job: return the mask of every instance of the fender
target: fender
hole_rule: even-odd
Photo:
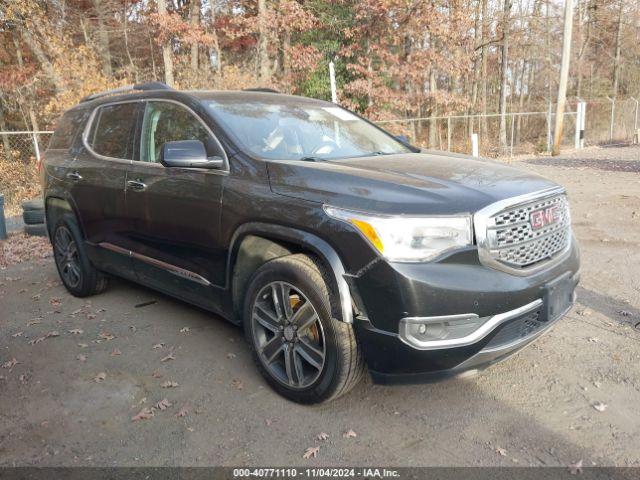
[[[231,239],[227,261],[226,288],[229,289],[231,285],[232,266],[236,258],[240,243],[246,235],[266,236],[273,239],[277,239],[298,245],[309,249],[324,260],[325,264],[329,267],[338,288],[341,318],[337,319],[349,324],[353,323],[353,306],[349,287],[344,277],[346,273],[343,263],[337,253],[326,241],[311,233],[297,229],[280,225],[258,222],[248,222],[237,228]]]

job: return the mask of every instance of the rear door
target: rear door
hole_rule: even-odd
[[[207,126],[192,110],[180,103],[168,100],[149,100],[144,102],[139,139],[139,160],[130,163],[126,177],[126,202],[128,227],[128,243],[131,247],[133,260],[139,279],[146,284],[209,308],[217,309],[215,298],[219,291],[212,286],[224,284],[225,249],[220,245],[220,222],[223,185],[228,172],[228,162],[223,148]],[[222,156],[225,160],[225,166],[219,170],[165,167],[159,161],[164,143],[178,140],[201,140],[205,146],[208,156]]]
[[[83,144],[67,174],[71,182],[70,191],[88,244],[93,247],[89,250],[93,260],[106,270],[131,277],[132,270],[127,251],[126,237],[124,233],[125,201],[125,181],[127,169],[131,163],[134,156],[134,139],[137,115],[140,101],[128,101],[99,106],[92,113],[88,124],[83,134]]]

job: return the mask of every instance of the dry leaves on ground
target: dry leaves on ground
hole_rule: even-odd
[[[51,245],[46,237],[31,236],[24,233],[15,233],[9,235],[7,239],[0,242],[0,267],[4,267],[36,259],[42,259],[51,257],[52,253]]]
[[[322,432],[318,434],[316,438],[318,439],[316,440],[326,441],[329,437],[328,433]]]
[[[82,362],[86,362],[87,358],[87,356],[82,354],[78,354],[76,358],[78,361]]]
[[[100,372],[94,377],[94,381],[97,383],[99,383],[105,380],[107,376],[108,375],[104,372]]]
[[[155,407],[160,410],[162,411],[172,406],[172,403],[169,402],[167,398],[165,398],[156,403]]]
[[[188,327],[185,327],[181,328],[179,332],[182,333],[188,333],[190,332],[190,328]]]
[[[135,421],[146,420],[151,419],[154,415],[154,414],[153,410],[147,407],[144,407],[139,413],[134,416],[133,416],[131,420],[135,422]]]
[[[166,344],[162,343],[160,343],[153,345],[152,349],[157,349],[164,348],[162,347]]]
[[[164,362],[166,362],[171,360],[175,360],[176,357],[174,356],[173,351],[159,361]]]
[[[161,388],[175,388],[179,386],[180,385],[176,382],[172,381],[166,381],[161,384]]]
[[[303,458],[306,459],[314,458],[316,457],[318,453],[320,448],[319,446],[315,446],[315,447],[308,447],[303,455]]]
[[[343,437],[346,438],[353,438],[357,437],[357,436],[356,432],[351,429],[349,430],[343,434]]]
[[[243,382],[240,379],[236,378],[232,380],[232,386],[236,388],[238,390],[243,390],[244,388]]]
[[[188,412],[187,406],[185,405],[176,413],[176,417],[180,417],[179,418],[187,416]]]
[[[496,453],[497,453],[502,456],[507,456],[507,450],[503,448],[499,447],[498,447],[495,449]]]
[[[608,405],[601,402],[595,402],[592,406],[593,408],[599,412],[604,412],[608,407]]]
[[[15,357],[10,360],[2,364],[2,368],[9,369],[11,372],[16,365],[20,363],[21,362],[17,361]]]
[[[118,349],[116,348],[111,352],[110,356],[119,356],[121,355],[121,351]]]
[[[84,333],[82,329],[70,329],[72,330],[68,330],[68,333],[75,335],[79,335],[83,333]]]

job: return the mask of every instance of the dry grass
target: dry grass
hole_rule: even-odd
[[[21,214],[21,205],[22,201],[31,199],[40,195],[41,189],[39,177],[34,159],[23,160],[19,158],[3,155],[0,151],[0,193],[4,194],[5,214],[8,217]]]
[[[8,266],[31,260],[35,260],[48,258],[52,256],[52,249],[48,239],[45,237],[31,236],[24,233],[14,233],[9,235],[8,239],[0,242],[0,268],[5,268]]]

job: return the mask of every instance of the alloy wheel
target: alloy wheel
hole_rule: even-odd
[[[62,226],[56,230],[54,238],[54,250],[55,260],[62,278],[67,286],[74,288],[80,284],[82,279],[82,275],[79,256],[77,246],[70,231],[66,227]]]
[[[254,302],[251,318],[254,344],[260,360],[273,378],[290,388],[297,389],[307,388],[315,382],[323,371],[326,355],[326,345],[324,331],[318,313],[309,299],[296,287],[286,282],[276,281],[268,284],[261,289]]]

